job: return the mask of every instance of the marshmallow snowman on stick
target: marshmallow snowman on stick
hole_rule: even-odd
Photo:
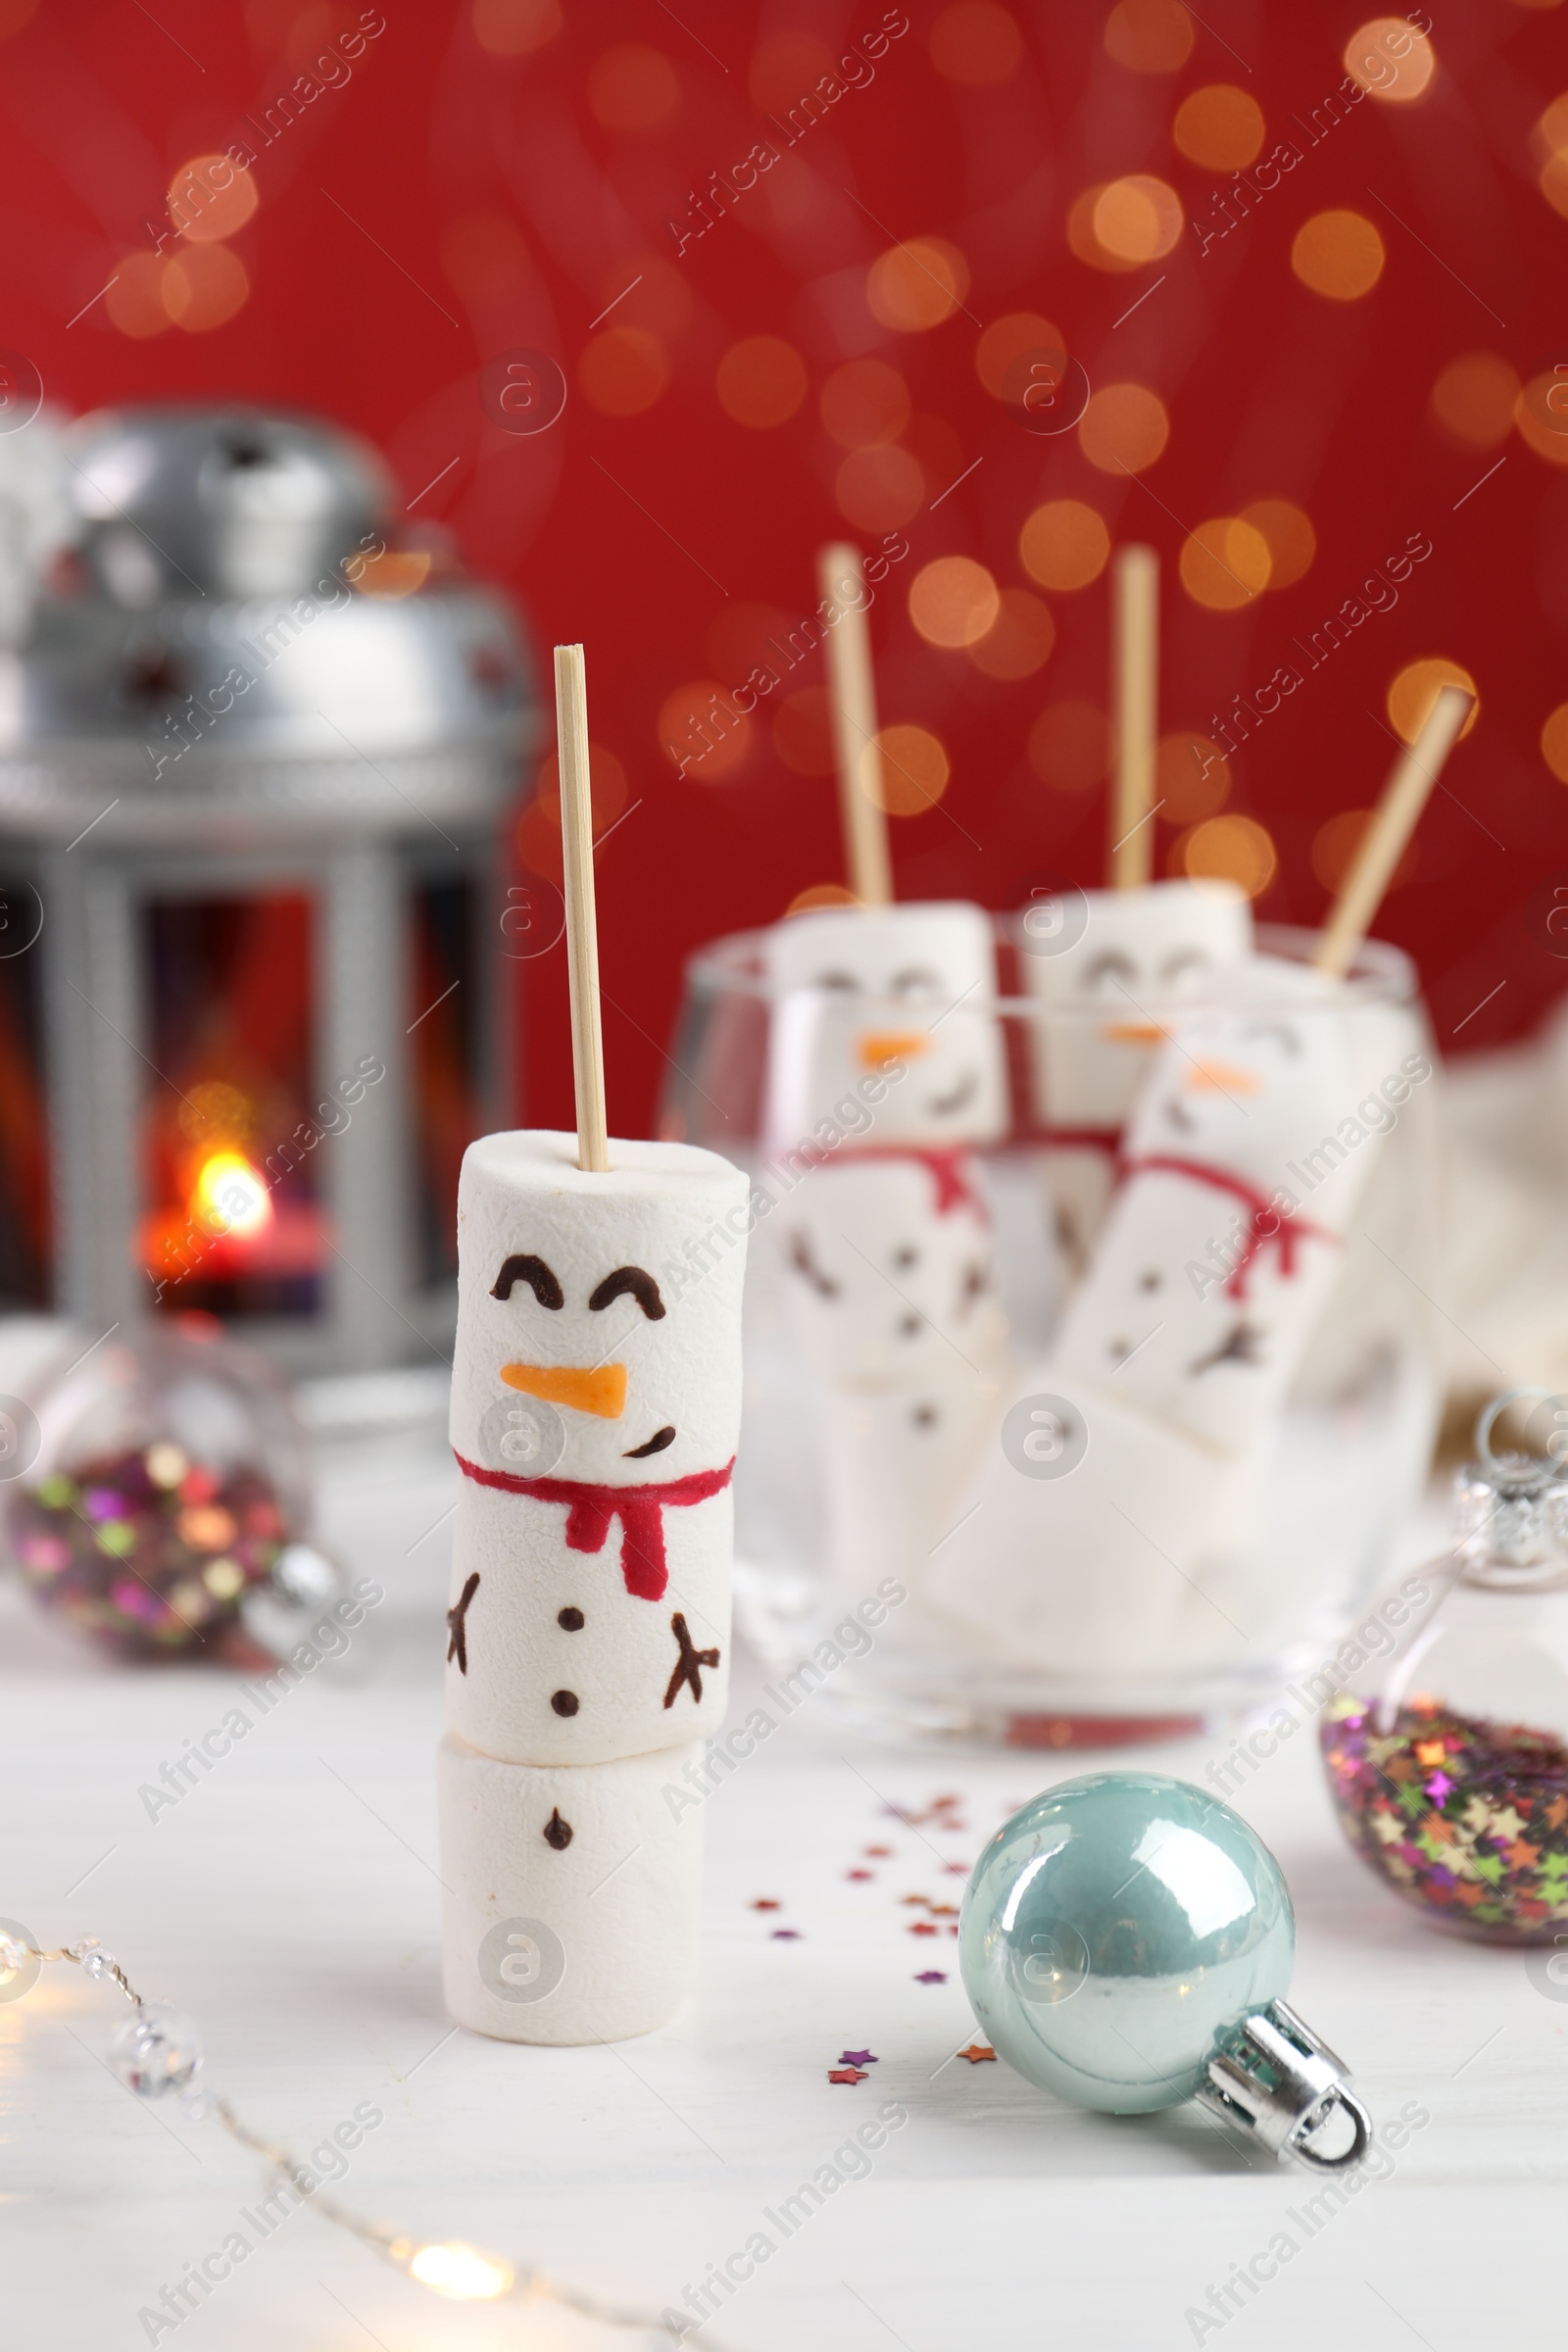
[[[465,1155],[459,1198],[460,1304],[450,1428],[460,1475],[447,1642],[448,1733],[439,1751],[446,2005],[458,2022],[501,2038],[561,2044],[620,2038],[663,2024],[692,1986],[698,1935],[702,1833],[666,1792],[723,1718],[728,1671],[733,1466],[739,1423],[741,1285],[749,1210],[745,1176],[716,1154],[680,1144],[613,1141],[607,1137],[600,1030],[582,649],[564,646],[556,653],[577,1135],[525,1131],[483,1137]]]
[[[1122,1181],[1048,1358],[1018,1375],[958,1530],[937,1564],[932,1595],[953,1612],[1006,1635],[1014,1654],[1074,1677],[1155,1670],[1185,1625],[1189,1649],[1200,1647],[1205,1597],[1192,1573],[1275,1426],[1338,1274],[1348,1228],[1376,1158],[1383,1123],[1364,1129],[1355,1114],[1420,1035],[1403,1008],[1357,1000],[1343,981],[1473,698],[1447,687],[1395,771],[1309,968],[1258,956],[1221,977],[1208,1002],[1173,1027],[1129,1127]]]
[[[777,1223],[780,1279],[801,1355],[825,1390],[862,1403],[827,1417],[829,1507],[842,1577],[874,1583],[880,1569],[920,1556],[946,1529],[941,1497],[971,1457],[1004,1348],[1005,1325],[997,1301],[991,1224],[972,1147],[1004,1136],[1008,1116],[1004,1044],[994,1011],[995,966],[990,918],[965,902],[893,905],[873,680],[858,552],[841,545],[821,552],[820,584],[838,612],[827,643],[845,853],[857,904],[803,912],[774,927],[764,951],[775,997],[763,1123],[769,1152],[808,1167]],[[891,1482],[907,1507],[869,1519],[883,1534],[868,1555],[861,1502]]]
[[[1044,1170],[1068,1269],[1081,1272],[1112,1190],[1121,1132],[1164,1032],[1154,1010],[1195,992],[1213,970],[1235,961],[1251,949],[1250,903],[1235,885],[1218,880],[1152,880],[1157,686],[1157,561],[1152,549],[1129,544],[1117,553],[1113,574],[1117,766],[1109,807],[1108,888],[1024,909],[1018,937],[1024,984],[1049,1012],[1034,1039],[1034,1075],[1048,1135]]]

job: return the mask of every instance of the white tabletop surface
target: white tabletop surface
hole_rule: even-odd
[[[1136,2352],[1192,2344],[1446,2352],[1562,2341],[1555,2265],[1568,2184],[1568,2005],[1537,1989],[1522,1955],[1438,1936],[1385,1895],[1340,1843],[1308,1731],[1292,1740],[1236,1799],[1285,1865],[1300,1925],[1293,2003],[1347,2060],[1380,2122],[1410,2102],[1428,2114],[1386,2178],[1303,2227],[1314,2179],[1242,2152],[1196,2107],[1132,2121],[1071,2112],[1007,2070],[952,2055],[974,2036],[950,1936],[911,1937],[907,1892],[956,1902],[965,1865],[1008,1808],[1091,1759],[896,1752],[848,1739],[818,1695],[710,1797],[703,1984],[669,2029],[618,2048],[554,2051],[497,2044],[448,2027],[439,1992],[433,1748],[439,1734],[450,1468],[428,1439],[338,1458],[326,1484],[322,1536],[387,1592],[345,1657],[309,1677],[201,1784],[151,1823],[136,1791],[232,1703],[233,1681],[208,1668],[129,1672],[97,1659],[12,1591],[0,1595],[0,1749],[9,1786],[0,1839],[0,1910],[51,1943],[98,1934],[141,1987],[196,2017],[215,2088],[303,2156],[362,2101],[385,2115],[352,2158],[342,2197],[425,2238],[463,2237],[603,2294],[663,2307],[761,2229],[779,2245],[696,2342],[737,2352],[953,2352],[975,2345]],[[230,2231],[264,2185],[263,2169],[209,2123],[134,2099],[100,2061],[122,2001],[61,1967],[0,2014],[0,2344],[9,2352],[125,2352],[150,2340],[137,2313]],[[447,2304],[302,2209],[162,2342],[192,2352],[455,2352],[638,2344],[541,2303]],[[762,2218],[889,2101],[908,2120],[788,2241]],[[1207,2291],[1286,2231],[1296,2250],[1220,2325]],[[1201,1780],[1210,1744],[1145,1749],[1138,1760]],[[892,1818],[960,1791],[962,1834]],[[877,2053],[861,2084],[828,2082],[845,2047]],[[846,1878],[875,1843],[895,1849],[868,1883]]]

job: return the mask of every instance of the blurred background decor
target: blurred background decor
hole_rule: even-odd
[[[321,423],[232,405],[131,409],[89,416],[36,453],[62,485],[77,551],[42,589],[11,662],[0,734],[0,872],[16,928],[38,936],[0,963],[0,1041],[7,1106],[0,1132],[0,1293],[13,1306],[50,1303],[98,1330],[150,1310],[220,1313],[294,1371],[395,1363],[451,1331],[456,1168],[469,1137],[508,1118],[512,1057],[505,961],[485,948],[506,909],[495,840],[537,720],[516,628],[499,598],[463,577],[445,534],[393,533],[384,467],[365,443]]]

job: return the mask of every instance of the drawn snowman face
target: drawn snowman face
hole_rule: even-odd
[[[938,1176],[918,1160],[844,1159],[807,1176],[782,1215],[787,1308],[798,1345],[813,1372],[830,1387],[904,1388],[934,1380],[949,1383],[978,1376],[994,1361],[1004,1328],[995,1290],[991,1231],[978,1199],[942,1199]]]
[[[1126,891],[1102,891],[1086,894],[1087,920],[1081,936],[1060,954],[1019,956],[1025,982],[1044,1004],[1073,1017],[1043,1032],[1039,1068],[1047,1124],[1059,1127],[1117,1125],[1128,1113],[1163,1035],[1170,1007],[1204,992],[1217,972],[1250,952],[1251,912],[1243,893],[1222,882],[1171,881]]]
[[[1209,1002],[1175,1023],[1128,1130],[1128,1158],[1163,1153],[1206,1161],[1247,1176],[1268,1193],[1290,1183],[1285,1164],[1316,1147],[1354,1107],[1357,1092],[1353,1027],[1337,985],[1309,968],[1259,956],[1231,968]]]
[[[589,1176],[575,1166],[575,1138],[522,1132],[482,1139],[466,1154],[459,1206],[460,1312],[452,1409],[452,1441],[458,1452],[485,1469],[616,1486],[666,1481],[728,1462],[734,1452],[739,1414],[738,1308],[747,1216],[745,1177],[713,1154],[671,1144],[613,1144],[611,1173]]]
[[[872,1108],[871,1130],[877,1142],[935,1147],[999,1138],[1007,1123],[1002,1038],[990,1004],[996,989],[990,921],[980,908],[958,902],[872,908],[842,907],[814,910],[775,927],[767,942],[768,976],[778,992],[771,1044],[766,1123],[770,1144],[785,1147],[810,1138],[817,1125],[887,1062],[897,1060],[906,1072]]]

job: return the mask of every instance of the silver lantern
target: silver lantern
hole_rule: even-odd
[[[46,1304],[103,1330],[155,1310],[216,1312],[298,1372],[422,1360],[450,1335],[452,1193],[463,1143],[509,1116],[503,818],[540,723],[525,652],[500,596],[462,577],[439,533],[394,540],[387,476],[371,449],[325,422],[239,408],[165,406],[104,412],[71,426],[62,444],[80,544],[0,663],[0,1303]]]

